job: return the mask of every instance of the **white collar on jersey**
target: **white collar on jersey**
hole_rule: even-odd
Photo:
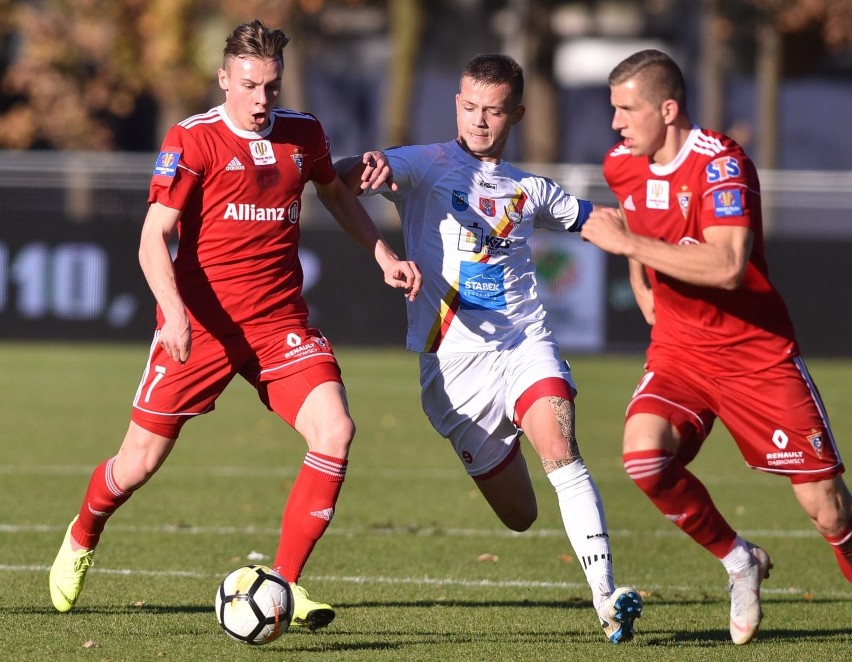
[[[250,140],[255,140],[267,137],[271,132],[273,128],[275,120],[275,114],[270,112],[270,123],[268,127],[261,132],[254,132],[240,129],[236,126],[228,115],[223,104],[216,108],[228,128],[234,133],[240,137]]]
[[[448,142],[459,159],[468,163],[476,169],[483,171],[497,172],[506,162],[504,158],[499,163],[495,163],[488,161],[483,161],[475,157],[468,152],[458,143],[458,138]]]
[[[683,163],[694,147],[698,138],[701,134],[701,128],[697,125],[693,125],[689,135],[676,156],[672,161],[666,164],[649,163],[649,168],[652,173],[657,176],[666,176],[676,171]]]

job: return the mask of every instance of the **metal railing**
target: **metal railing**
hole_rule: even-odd
[[[0,151],[0,215],[24,215],[36,221],[64,218],[82,222],[89,220],[141,221],[145,213],[148,186],[155,157],[153,153],[16,151]],[[852,240],[852,171],[762,171],[761,176],[766,233],[770,236],[837,237]],[[553,178],[574,194],[600,204],[614,204],[614,199],[603,181],[600,165],[544,164],[517,164],[524,169]],[[303,222],[310,225],[334,223],[314,197],[312,186],[307,186],[304,198]],[[364,202],[378,224],[387,227],[398,227],[398,220],[392,206],[377,196]]]

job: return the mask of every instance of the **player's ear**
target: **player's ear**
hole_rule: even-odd
[[[520,105],[513,111],[512,124],[514,125],[521,121],[525,113],[525,105]]]
[[[228,79],[228,75],[226,69],[218,68],[218,81],[219,87],[223,90],[227,92],[229,90]]]
[[[679,103],[673,99],[666,99],[661,106],[661,114],[665,123],[668,125],[673,124],[676,118],[680,113]]]

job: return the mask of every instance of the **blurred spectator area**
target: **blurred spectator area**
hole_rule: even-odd
[[[632,52],[652,46],[673,54],[683,69],[689,86],[688,111],[696,123],[729,134],[743,145],[760,169],[852,171],[845,119],[852,102],[852,0],[392,0],[190,0],[156,3],[121,0],[52,1],[0,0],[0,149],[67,151],[155,152],[168,126],[222,102],[216,76],[226,35],[238,23],[256,17],[289,33],[280,105],[318,115],[337,155],[392,145],[444,141],[455,136],[454,99],[462,66],[476,53],[499,51],[512,55],[525,67],[527,115],[514,133],[505,157],[514,162],[596,164],[618,137],[610,130],[611,114],[607,76],[613,65]]]

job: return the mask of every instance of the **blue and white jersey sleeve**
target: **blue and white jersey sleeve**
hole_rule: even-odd
[[[560,185],[548,178],[537,176],[528,176],[522,180],[522,186],[530,192],[530,196],[538,200],[534,221],[534,227],[554,231],[567,231],[574,232],[579,231],[582,225],[588,217],[592,207],[590,202],[579,199],[565,191]]]

